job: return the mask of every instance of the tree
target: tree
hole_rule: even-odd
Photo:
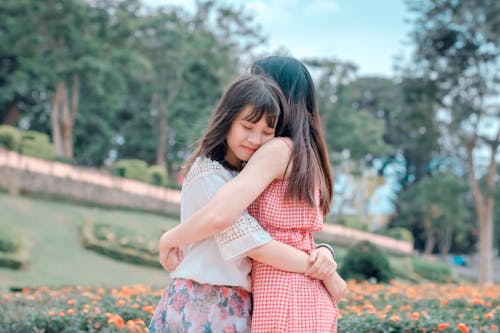
[[[483,284],[492,283],[493,245],[493,214],[495,205],[494,192],[497,175],[498,147],[500,140],[500,109],[497,97],[500,89],[500,25],[498,19],[500,15],[500,2],[493,0],[463,1],[442,0],[430,0],[426,1],[408,1],[409,7],[415,14],[414,29],[412,37],[416,45],[412,70],[414,76],[422,77],[436,85],[436,103],[438,104],[440,125],[443,132],[443,147],[449,154],[462,158],[467,169],[468,181],[473,196],[479,227],[479,253],[480,259],[479,282]],[[486,184],[483,188],[478,181],[484,173],[486,180]],[[486,163],[481,165],[480,154],[486,154]]]
[[[468,216],[468,210],[465,204],[466,187],[462,180],[458,177],[450,172],[438,172],[433,175],[425,178],[413,184],[403,191],[398,199],[399,204],[398,215],[395,225],[415,230],[423,230],[425,234],[424,240],[425,242],[424,253],[431,254],[437,245],[440,253],[443,257],[448,254],[452,244],[454,236],[467,230],[466,228]]]

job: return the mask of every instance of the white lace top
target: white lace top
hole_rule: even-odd
[[[269,242],[272,238],[246,210],[231,226],[214,236],[183,247],[184,258],[179,266],[171,274],[171,278],[185,278],[194,280],[201,283],[242,287],[251,292],[250,272],[251,268],[251,260],[243,255],[248,251]],[[208,203],[222,186],[233,178],[236,174],[225,169],[221,164],[206,157],[198,157],[195,161],[187,174],[183,184],[181,200],[181,223],[187,219],[195,212]]]

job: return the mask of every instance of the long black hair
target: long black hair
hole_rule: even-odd
[[[320,205],[325,216],[329,211],[331,199],[333,194],[333,178],[330,165],[327,147],[321,127],[316,94],[314,84],[310,74],[305,65],[292,57],[272,56],[256,61],[251,68],[251,73],[267,75],[277,82],[286,98],[288,106],[287,118],[283,120],[283,128],[282,135],[288,136],[293,140],[294,146],[291,159],[292,165],[287,192],[290,197],[308,202],[311,206],[315,204],[314,195],[318,183],[320,187]]]

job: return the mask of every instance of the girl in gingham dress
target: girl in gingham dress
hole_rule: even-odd
[[[324,254],[314,253],[311,259],[303,252],[289,245],[272,240],[255,219],[244,211],[233,225],[214,236],[184,248],[185,260],[171,273],[172,281],[159,302],[149,328],[150,332],[249,332],[251,317],[250,276],[251,262],[246,256],[254,258],[274,267],[293,272],[305,273],[320,278],[327,275],[320,270],[335,269],[334,265],[329,265]],[[188,163],[188,171],[183,185],[181,205],[181,221],[186,220],[196,211],[211,200],[217,190],[234,177],[236,168],[240,167],[262,143],[274,137],[276,123],[281,110],[280,105],[286,106],[286,101],[275,81],[259,75],[248,75],[239,78],[227,90],[216,109],[206,133]],[[165,257],[159,261],[166,266]],[[310,260],[316,263],[311,267]],[[321,272],[315,273],[316,268]]]
[[[289,112],[282,119],[285,129],[283,135],[289,138],[273,138],[255,152],[241,173],[218,191],[212,201],[192,215],[183,227],[165,234],[161,241],[162,246],[168,248],[180,245],[183,241],[201,239],[230,225],[245,208],[250,206],[249,210],[272,236],[307,253],[314,248],[312,232],[321,229],[323,216],[328,213],[332,194],[332,178],[327,150],[320,124],[314,85],[308,71],[302,63],[290,57],[268,57],[252,65],[252,72],[266,74],[277,82],[288,100]],[[300,274],[287,272],[254,262],[252,269],[252,278],[254,298],[254,313],[252,321],[252,332],[337,332],[337,310],[336,301],[345,293],[345,283],[335,271],[323,283]]]

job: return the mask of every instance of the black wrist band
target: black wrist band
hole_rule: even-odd
[[[326,243],[319,243],[321,244],[317,244],[316,248],[318,248],[322,247],[326,248],[331,252],[333,259],[336,259],[335,252],[332,246]]]

